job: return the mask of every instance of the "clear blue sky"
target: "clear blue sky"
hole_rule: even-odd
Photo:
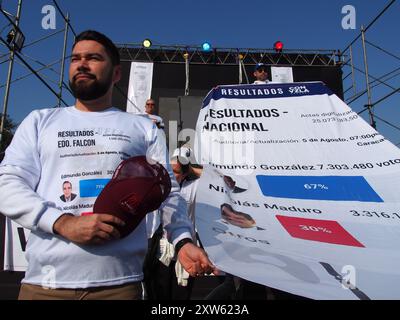
[[[361,25],[367,25],[391,1],[387,0],[364,1],[360,0],[343,1],[339,0],[270,1],[262,0],[239,1],[235,0],[170,1],[116,0],[58,0],[57,2],[65,13],[70,12],[72,26],[76,32],[91,28],[105,33],[117,43],[139,43],[145,38],[151,38],[155,44],[174,45],[199,45],[207,39],[214,47],[231,48],[271,48],[273,43],[278,39],[284,42],[286,49],[344,49],[359,33]],[[14,121],[19,122],[33,109],[48,107],[56,105],[56,99],[33,75],[12,85],[8,113]],[[400,44],[398,33],[400,29],[400,2],[396,1],[367,33],[367,40],[400,58]],[[24,0],[20,25],[26,37],[26,44],[50,34],[55,30],[44,30],[41,25],[44,16],[41,12],[44,5],[53,5],[52,0]],[[25,49],[23,53],[43,63],[48,64],[60,58],[62,49],[62,33]],[[369,71],[372,76],[378,77],[400,67],[400,60],[390,56],[369,45],[368,50]],[[400,128],[400,91],[377,106],[376,114],[383,119],[388,120]],[[344,16],[341,12],[344,5],[353,5],[356,10],[356,30],[344,30],[341,23]],[[400,132],[377,119],[378,130],[395,144],[400,144]],[[381,85],[374,88],[372,94],[372,102],[376,101],[392,90],[387,86]],[[354,47],[355,66],[364,69],[360,40]],[[57,88],[58,74],[48,70],[42,73],[51,84],[53,88]],[[8,12],[16,13],[17,0],[3,0],[3,6]],[[365,88],[364,76],[358,72],[356,79],[357,92]],[[19,64],[16,64],[13,80],[29,72]],[[356,111],[360,111],[367,102],[365,96],[350,106]],[[6,80],[7,62],[0,65],[0,81],[3,85]],[[400,87],[400,75],[388,81],[389,85],[395,88]],[[57,13],[56,20],[56,30],[61,30],[63,26],[62,17]],[[69,104],[73,104],[73,98],[66,92],[64,98]],[[0,28],[6,27],[6,19],[0,16]],[[0,46],[0,55],[7,52],[5,46]],[[5,38],[8,28],[1,31],[1,36]],[[345,83],[345,89],[350,85],[350,76]],[[27,58],[37,69],[41,66]],[[3,100],[4,88],[0,88],[0,96]],[[53,68],[59,72],[61,66],[57,64]],[[68,53],[73,39],[70,35]],[[350,72],[348,67],[344,73]],[[346,96],[352,95],[350,90]]]

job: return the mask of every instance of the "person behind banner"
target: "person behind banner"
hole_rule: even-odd
[[[263,63],[257,63],[255,66],[255,68],[253,74],[256,79],[254,82],[254,84],[269,84],[267,66]]]
[[[164,125],[163,119],[159,116],[155,114],[155,100],[151,99],[149,99],[146,101],[145,108],[145,112],[146,116],[150,118],[156,125],[159,129],[164,129],[165,126]]]
[[[168,240],[167,234],[166,230],[161,228],[162,232],[161,236],[157,238],[157,232],[151,245],[157,247],[149,249],[149,253],[146,258],[145,271],[145,286],[148,300],[186,300],[190,299],[191,294],[194,282],[194,278],[187,273],[182,267],[181,263],[177,261],[175,251],[173,246]],[[202,169],[194,167],[195,162],[192,149],[188,146],[184,146],[175,150],[171,158],[171,166],[177,181],[181,187],[180,193],[187,203],[188,209],[187,213],[192,223],[193,229],[192,238],[196,240],[195,223],[195,197],[198,184]],[[148,255],[153,254],[153,256]]]
[[[70,87],[76,99],[75,105],[70,107],[42,109],[31,112],[19,126],[0,166],[0,212],[22,226],[31,230],[26,249],[28,266],[18,299],[138,299],[142,297],[143,262],[147,247],[145,220],[141,221],[132,232],[122,238],[118,230],[126,224],[113,213],[82,214],[94,205],[102,185],[112,178],[114,171],[122,160],[144,155],[151,162],[159,162],[167,169],[171,183],[171,192],[161,206],[163,227],[167,230],[168,239],[177,253],[177,258],[188,273],[193,277],[216,270],[204,250],[195,245],[192,236],[192,224],[186,213],[186,204],[179,192],[179,186],[170,167],[165,143],[160,137],[160,130],[151,122],[140,116],[124,112],[112,106],[113,87],[121,79],[121,68],[118,50],[110,39],[97,31],[87,30],[77,36],[73,45],[69,73]],[[59,187],[64,176],[70,176],[71,184],[80,184],[80,195],[71,206],[62,207],[60,202]]]

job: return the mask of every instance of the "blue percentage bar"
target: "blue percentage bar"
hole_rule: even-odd
[[[360,176],[277,176],[257,175],[256,177],[261,190],[264,196],[283,198],[318,200],[349,201],[376,202],[383,202],[379,195],[371,187],[364,177]]]
[[[81,180],[79,181],[80,191],[80,197],[97,197],[104,188],[106,184],[111,180],[109,179],[91,179],[87,180]]]

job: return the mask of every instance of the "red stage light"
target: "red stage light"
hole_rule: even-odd
[[[283,48],[283,42],[279,41],[276,41],[274,44],[274,50],[277,52],[282,52]]]

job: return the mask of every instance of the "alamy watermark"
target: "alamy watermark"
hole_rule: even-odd
[[[41,272],[44,276],[43,276],[41,284],[44,289],[55,289],[56,287],[56,271],[54,266],[50,265],[46,265],[42,267]]]
[[[44,5],[42,8],[41,13],[44,14],[41,23],[42,28],[46,30],[51,29],[53,30],[56,29],[56,10],[54,6],[52,5]]]
[[[356,287],[356,270],[354,266],[352,265],[346,265],[342,267],[341,272],[343,276],[342,277],[341,284],[342,288],[348,290],[346,289],[354,290]]]
[[[178,131],[178,121],[169,121],[169,137],[168,146],[171,154],[181,143],[185,143],[191,146],[199,165],[212,164],[217,165],[219,169],[232,169],[235,175],[249,175],[253,173],[256,168],[255,163],[255,148],[258,140],[254,131],[222,131],[218,135],[205,129],[197,131],[190,128],[185,128]],[[182,164],[186,164],[187,160],[182,158]]]
[[[346,5],[342,7],[341,13],[344,14],[341,21],[341,25],[344,30],[352,29],[352,30],[356,29],[356,10],[354,6],[352,5]]]

